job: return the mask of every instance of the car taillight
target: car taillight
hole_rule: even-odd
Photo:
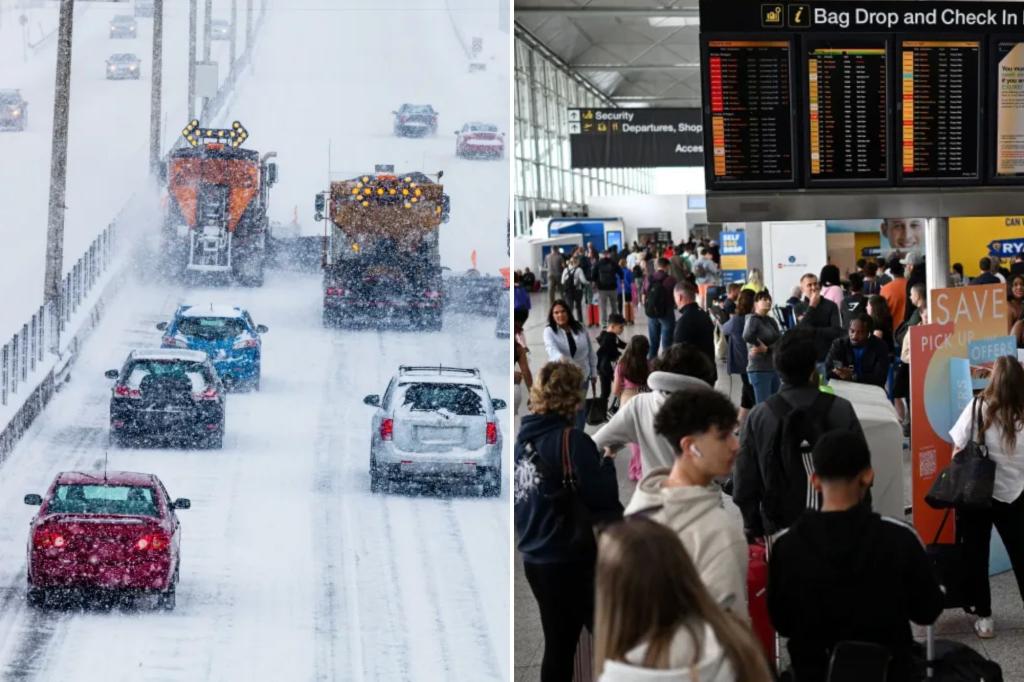
[[[119,397],[138,398],[142,397],[140,389],[134,389],[124,385],[116,385],[114,388],[114,394]]]
[[[247,338],[238,341],[233,344],[233,349],[257,348],[259,344],[258,340],[251,338]]]
[[[194,393],[193,396],[195,400],[216,400],[218,397],[218,393],[215,387],[211,387],[206,388],[202,393]]]
[[[34,546],[38,549],[46,549],[53,548],[60,549],[66,546],[66,538],[58,531],[44,529],[36,530],[34,538]]]
[[[326,296],[345,296],[346,290],[342,288],[336,287],[328,287],[326,290]]]
[[[135,548],[141,551],[159,551],[167,548],[169,542],[167,536],[162,533],[155,533],[145,535],[138,539],[135,544]]]
[[[497,444],[497,435],[498,431],[496,422],[487,422],[486,427],[486,444]]]
[[[393,438],[393,420],[389,418],[381,420],[380,431],[380,436],[383,441],[391,441]]]

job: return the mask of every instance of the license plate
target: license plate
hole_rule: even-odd
[[[426,443],[458,443],[463,441],[463,429],[459,428],[431,427],[418,427],[418,436],[420,441]]]

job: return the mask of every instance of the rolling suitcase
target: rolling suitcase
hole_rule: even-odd
[[[934,640],[934,626],[928,626],[926,633],[926,660],[923,664],[924,670],[923,678],[930,682],[1004,682],[1001,667],[994,661],[987,659],[967,645],[948,640]]]
[[[752,629],[758,641],[765,652],[766,657],[773,669],[777,666],[776,643],[776,633],[769,617],[767,602],[767,587],[768,577],[767,550],[764,544],[757,543],[749,545],[748,573],[747,577],[748,605]]]

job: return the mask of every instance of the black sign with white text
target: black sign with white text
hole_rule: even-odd
[[[568,109],[569,138],[572,168],[580,168],[700,167],[704,166],[702,114],[700,109],[649,108],[599,109]]]
[[[834,0],[819,2],[723,2],[719,0],[700,0],[700,24],[702,33],[721,32],[755,32],[765,34],[781,31],[794,32],[816,31],[820,32],[931,33],[937,32],[978,33],[1011,32],[1024,30],[1024,3],[1007,1],[1001,2],[954,2],[905,0],[893,2]]]

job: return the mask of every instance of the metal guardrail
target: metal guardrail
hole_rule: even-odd
[[[43,304],[0,349],[0,406],[8,405],[12,397],[18,395],[19,391],[33,390],[35,386],[25,387],[30,375],[36,371],[37,364],[43,363],[47,353],[59,354],[61,336],[71,319],[95,286],[100,277],[111,265],[113,253],[113,245],[117,228],[116,223],[112,223],[98,235],[64,278],[59,296],[56,300]]]

